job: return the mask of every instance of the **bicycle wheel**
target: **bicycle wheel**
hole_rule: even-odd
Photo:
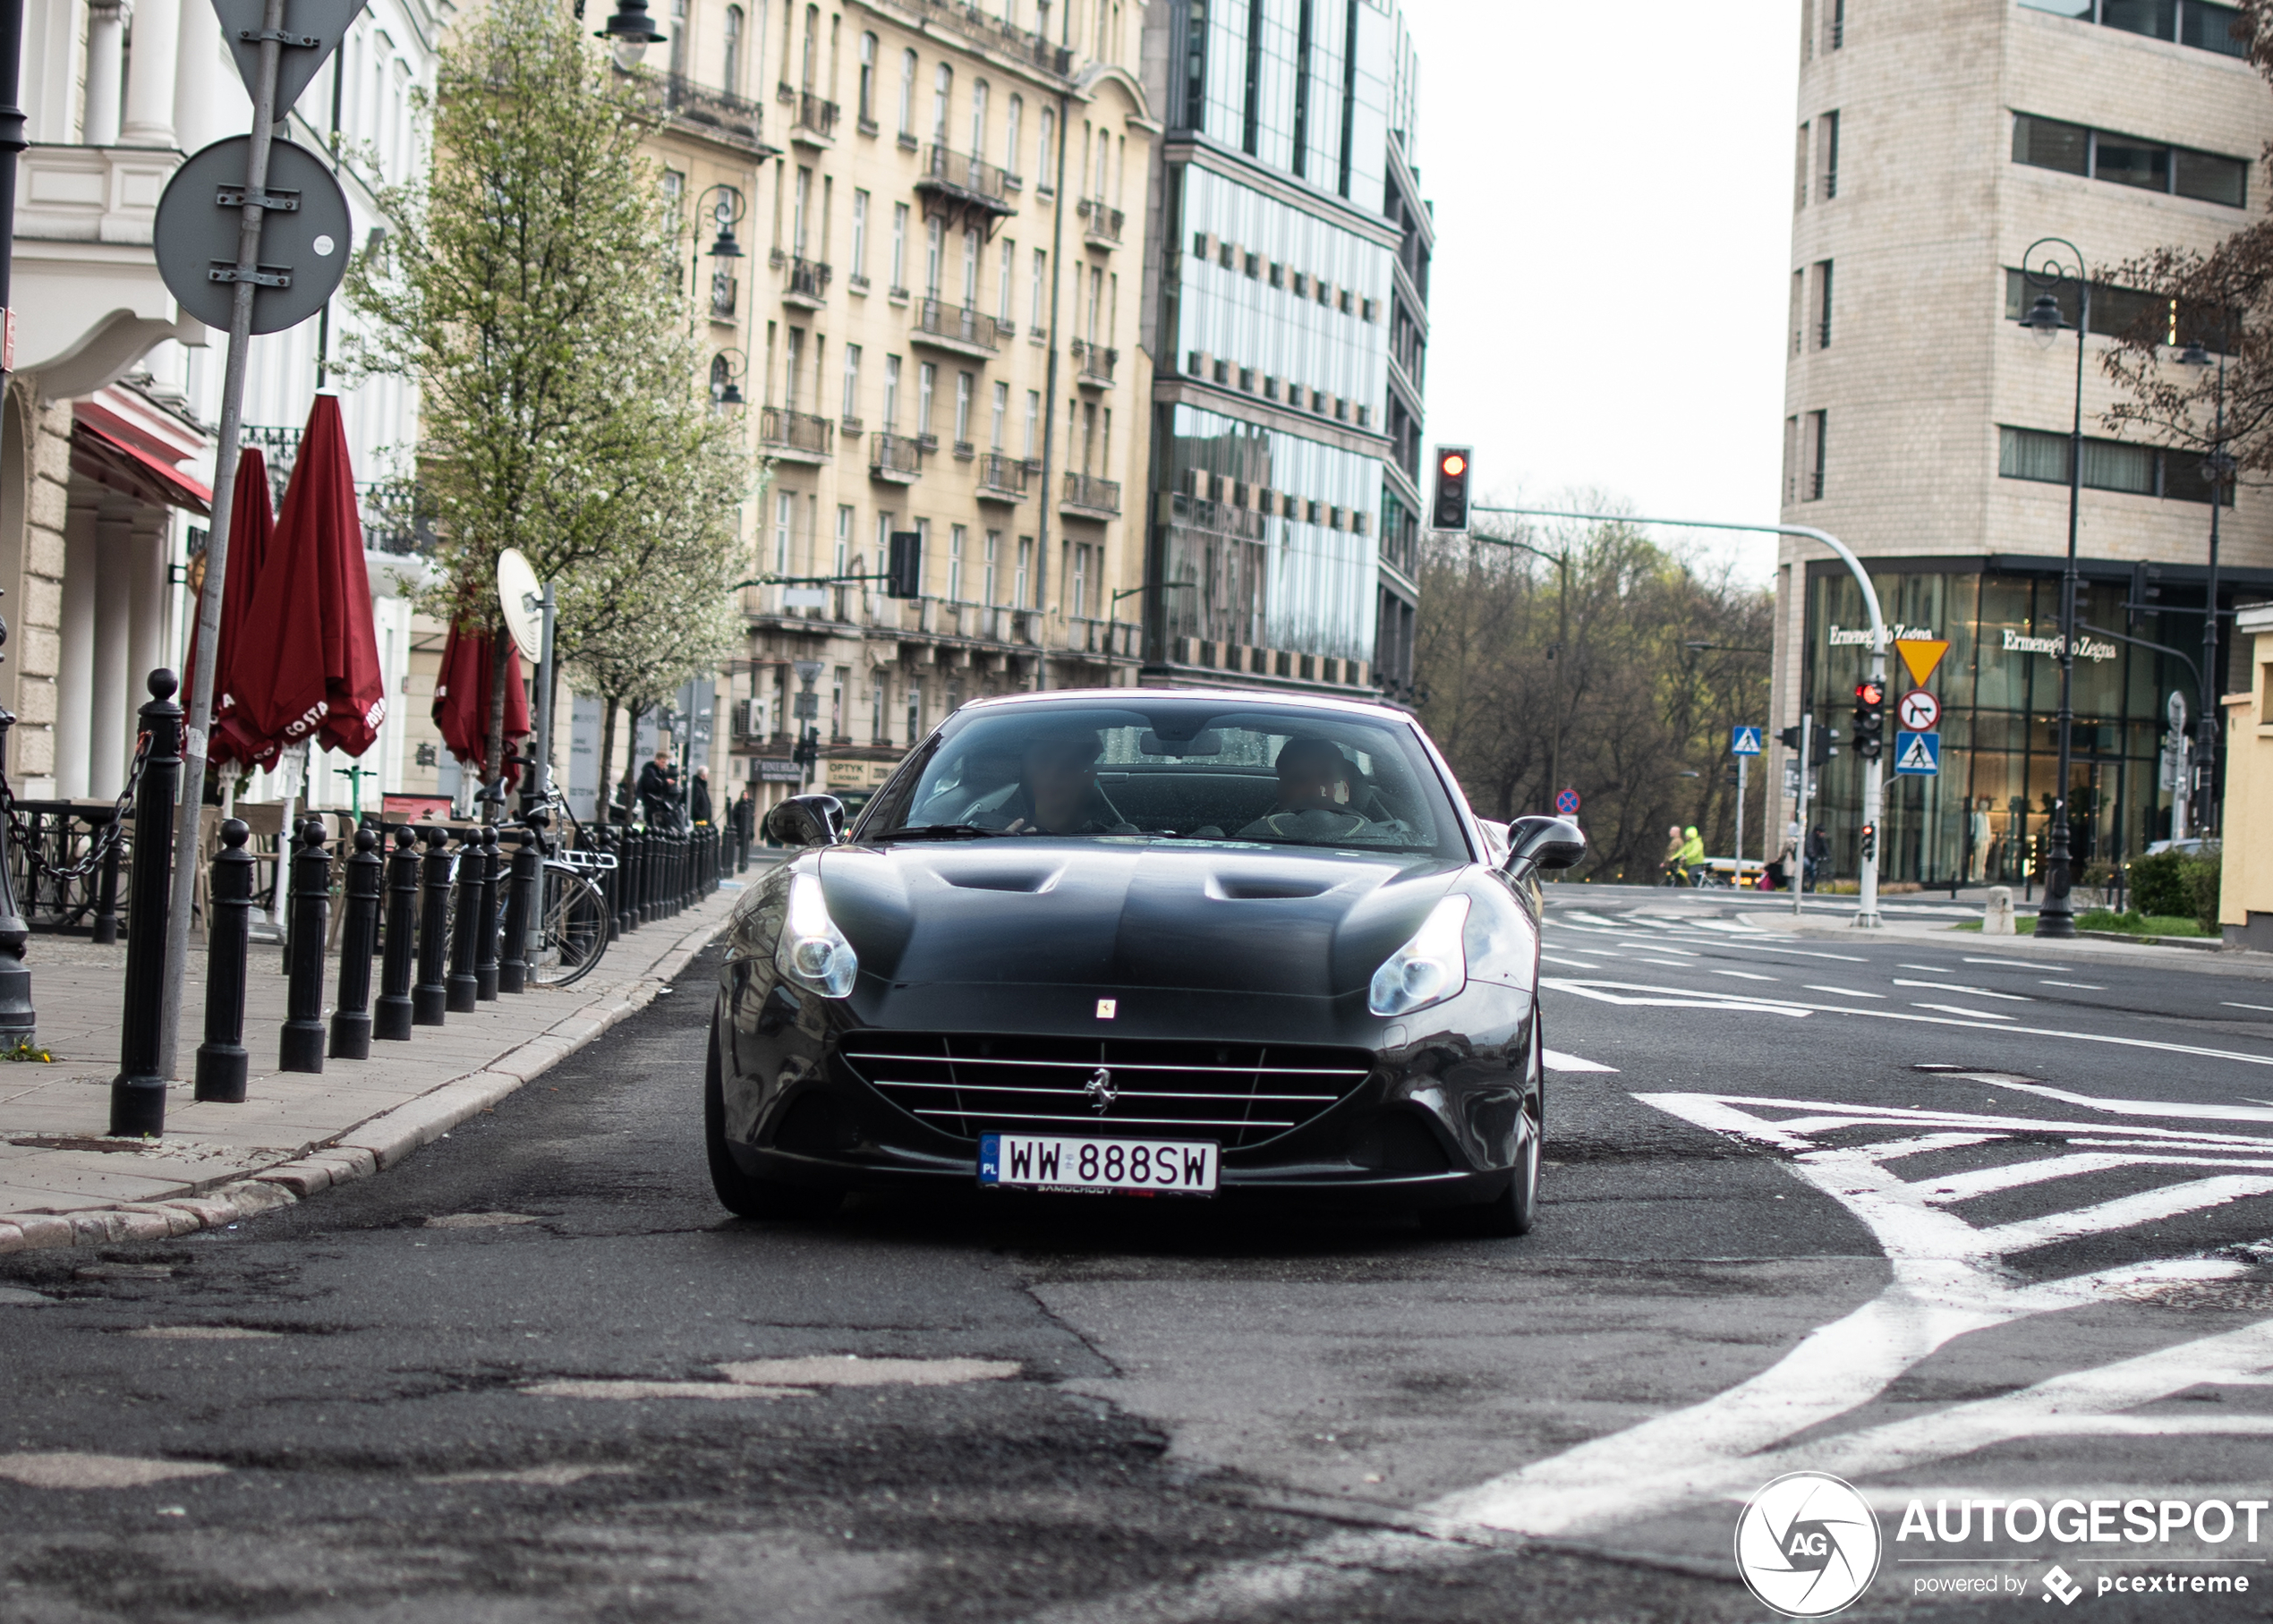
[[[530,982],[547,988],[567,987],[589,973],[604,954],[609,932],[606,904],[598,889],[576,872],[564,865],[547,864],[542,872],[541,904],[528,956]]]

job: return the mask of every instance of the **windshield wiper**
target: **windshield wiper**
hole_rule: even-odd
[[[903,827],[888,832],[878,838],[885,841],[936,839],[942,840],[983,838],[1006,835],[1009,831],[966,823],[950,823]]]

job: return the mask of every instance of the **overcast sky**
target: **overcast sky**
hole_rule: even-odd
[[[1430,443],[1472,443],[1486,499],[1551,505],[1589,487],[1647,514],[1769,523],[1776,520],[1799,0],[1715,6],[1636,0],[1619,5],[1403,0],[1421,58],[1418,148],[1423,194],[1435,203],[1426,429]],[[1775,537],[1715,540],[1763,581],[1773,567]]]

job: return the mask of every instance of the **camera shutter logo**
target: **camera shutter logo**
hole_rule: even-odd
[[[1882,1556],[1882,1533],[1875,1513],[1853,1487],[1837,1477],[1817,1472],[1798,1472],[1775,1479],[1753,1495],[1740,1516],[1735,1540],[1735,1559],[1747,1586],[1762,1603],[1790,1618],[1815,1619],[1835,1614],[1857,1600],[1874,1580]]]

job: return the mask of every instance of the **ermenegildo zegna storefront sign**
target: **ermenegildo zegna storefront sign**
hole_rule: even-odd
[[[2063,640],[2057,635],[2036,636],[2004,627],[2000,645],[2005,651],[2059,656]],[[1873,637],[1869,628],[1843,628],[1835,625],[1828,628],[1827,641],[1830,647],[1852,646],[1869,648]],[[2096,661],[2114,659],[2118,652],[2114,643],[2084,637],[2078,639],[2076,658]],[[1935,641],[1936,633],[1929,629],[1896,625],[1888,626],[1888,641],[1915,640]]]

